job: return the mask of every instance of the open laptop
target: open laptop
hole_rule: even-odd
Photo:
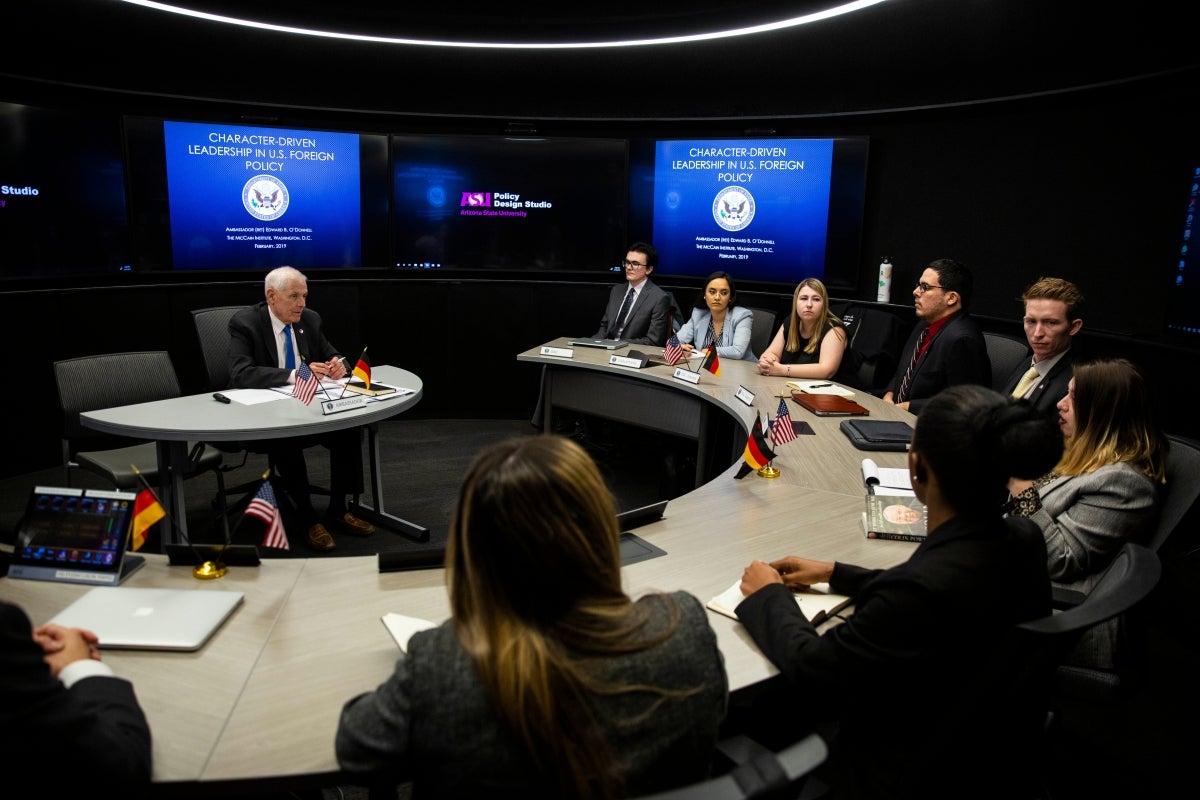
[[[132,522],[135,493],[122,491],[35,486],[28,499],[25,513],[18,524],[8,577],[107,586],[116,586],[144,564],[144,558],[127,552],[127,544]]]
[[[96,587],[87,592],[49,621],[68,627],[78,627],[93,631],[98,636],[100,648],[188,651],[199,650],[243,601],[243,593],[238,591],[185,588]]]
[[[572,339],[568,341],[569,345],[575,346],[615,350],[623,348],[629,345],[628,340],[618,339],[590,339]]]

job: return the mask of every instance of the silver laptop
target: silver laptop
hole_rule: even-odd
[[[573,339],[568,342],[569,345],[575,346],[597,348],[609,350],[616,350],[628,346],[628,341],[621,339]]]
[[[144,558],[127,552],[135,494],[130,492],[62,487],[35,486],[28,499],[25,513],[19,522],[8,577],[106,586],[115,586],[144,564]]]
[[[115,587],[97,587],[90,590],[49,621],[68,627],[78,627],[93,631],[98,636],[100,648],[188,651],[197,650],[204,645],[242,603],[244,595],[239,591],[208,590],[196,588],[182,589]]]

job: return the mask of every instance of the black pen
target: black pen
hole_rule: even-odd
[[[822,384],[812,384],[807,388],[819,388],[828,387],[832,385],[831,383],[824,383]]]

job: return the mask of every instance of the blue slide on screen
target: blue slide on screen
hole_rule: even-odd
[[[740,279],[791,282],[798,276],[822,277],[825,271],[834,152],[834,139],[738,139],[718,140],[659,140],[656,145],[653,185],[653,238],[667,273],[684,266],[690,274],[726,270]]]
[[[170,212],[171,248],[176,269],[221,269],[293,265],[299,267],[357,267],[362,265],[362,241],[359,134],[166,121],[163,125]]]

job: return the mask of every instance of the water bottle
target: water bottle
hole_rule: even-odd
[[[885,256],[882,260],[879,267],[877,296],[876,300],[879,302],[890,302],[890,294],[892,279],[892,265],[889,258]]]

